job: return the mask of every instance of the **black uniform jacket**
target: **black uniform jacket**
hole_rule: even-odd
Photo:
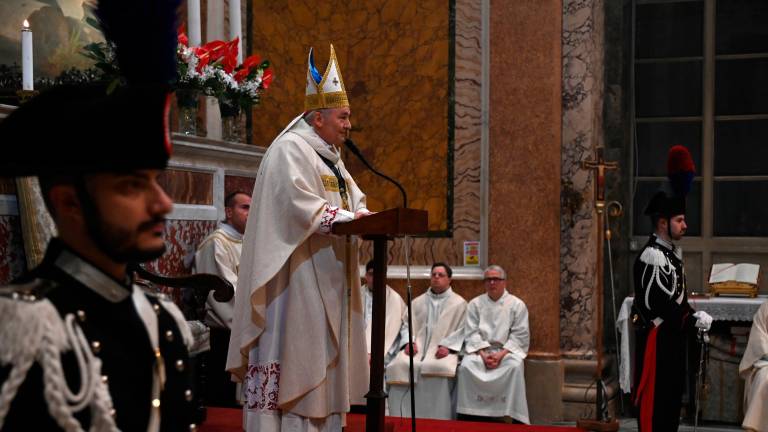
[[[134,286],[131,280],[117,281],[81,258],[57,239],[52,239],[40,266],[13,283],[18,284],[36,281],[40,292],[26,293],[50,300],[62,318],[72,313],[91,346],[91,350],[102,362],[102,379],[107,382],[113,405],[116,424],[121,431],[147,431],[152,409],[160,409],[160,429],[164,431],[189,430],[192,410],[187,348],[180,329],[180,321],[168,311],[172,309],[161,295],[143,293],[150,303],[157,320],[159,353],[155,352],[147,328],[132,298]],[[43,392],[44,388],[42,366],[36,362],[30,369],[11,406],[2,431],[52,431],[61,430],[49,413]],[[75,392],[80,381],[76,358],[71,350],[61,355],[66,379]],[[158,402],[152,398],[153,376],[157,361],[164,363],[165,381],[159,397],[159,407],[153,408]],[[90,426],[90,413],[87,407],[74,415],[86,431]],[[6,380],[10,371],[10,365],[3,365],[0,369],[0,384]],[[15,289],[11,286],[6,288],[4,294],[9,297]],[[0,315],[0,326],[4,318]]]

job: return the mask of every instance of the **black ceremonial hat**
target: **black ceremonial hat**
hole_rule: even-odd
[[[13,112],[0,123],[0,151],[4,155],[0,161],[0,176],[22,176],[85,173],[142,169],[161,169],[166,167],[171,151],[168,124],[168,89],[164,86],[149,85],[120,87],[108,95],[106,85],[95,84],[57,87],[40,94]]]

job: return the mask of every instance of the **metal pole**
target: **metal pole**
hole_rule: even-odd
[[[701,394],[703,390],[705,381],[704,372],[705,357],[709,339],[707,332],[703,329],[698,329],[698,339],[700,346],[700,357],[699,366],[697,374],[697,382],[694,417],[694,432],[697,432],[700,407],[700,402]]]
[[[409,237],[405,235],[404,240],[406,267],[407,295],[408,327],[408,345],[410,354],[409,357],[409,385],[411,412],[411,416],[412,432],[416,432],[416,426],[414,380],[413,348],[412,321],[412,311],[411,307],[412,303],[412,290],[410,274],[410,268],[409,247],[408,243]]]

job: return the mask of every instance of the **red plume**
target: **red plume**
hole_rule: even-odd
[[[675,195],[681,197],[685,197],[691,189],[691,185],[696,172],[694,163],[691,154],[687,148],[681,145],[675,145],[669,151],[667,165],[668,177]]]
[[[695,173],[696,171],[694,163],[691,154],[687,148],[681,145],[675,145],[670,149],[668,154],[667,169],[668,175],[671,175],[683,172],[688,173]]]

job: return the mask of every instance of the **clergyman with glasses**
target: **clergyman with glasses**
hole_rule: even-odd
[[[484,272],[484,283],[486,292],[471,300],[468,305],[464,332],[465,354],[458,369],[457,412],[463,416],[474,416],[512,419],[518,422],[529,424],[529,419],[525,388],[524,369],[524,360],[528,353],[530,336],[527,307],[523,301],[509,292],[506,286],[506,272],[500,266],[491,265]]]

